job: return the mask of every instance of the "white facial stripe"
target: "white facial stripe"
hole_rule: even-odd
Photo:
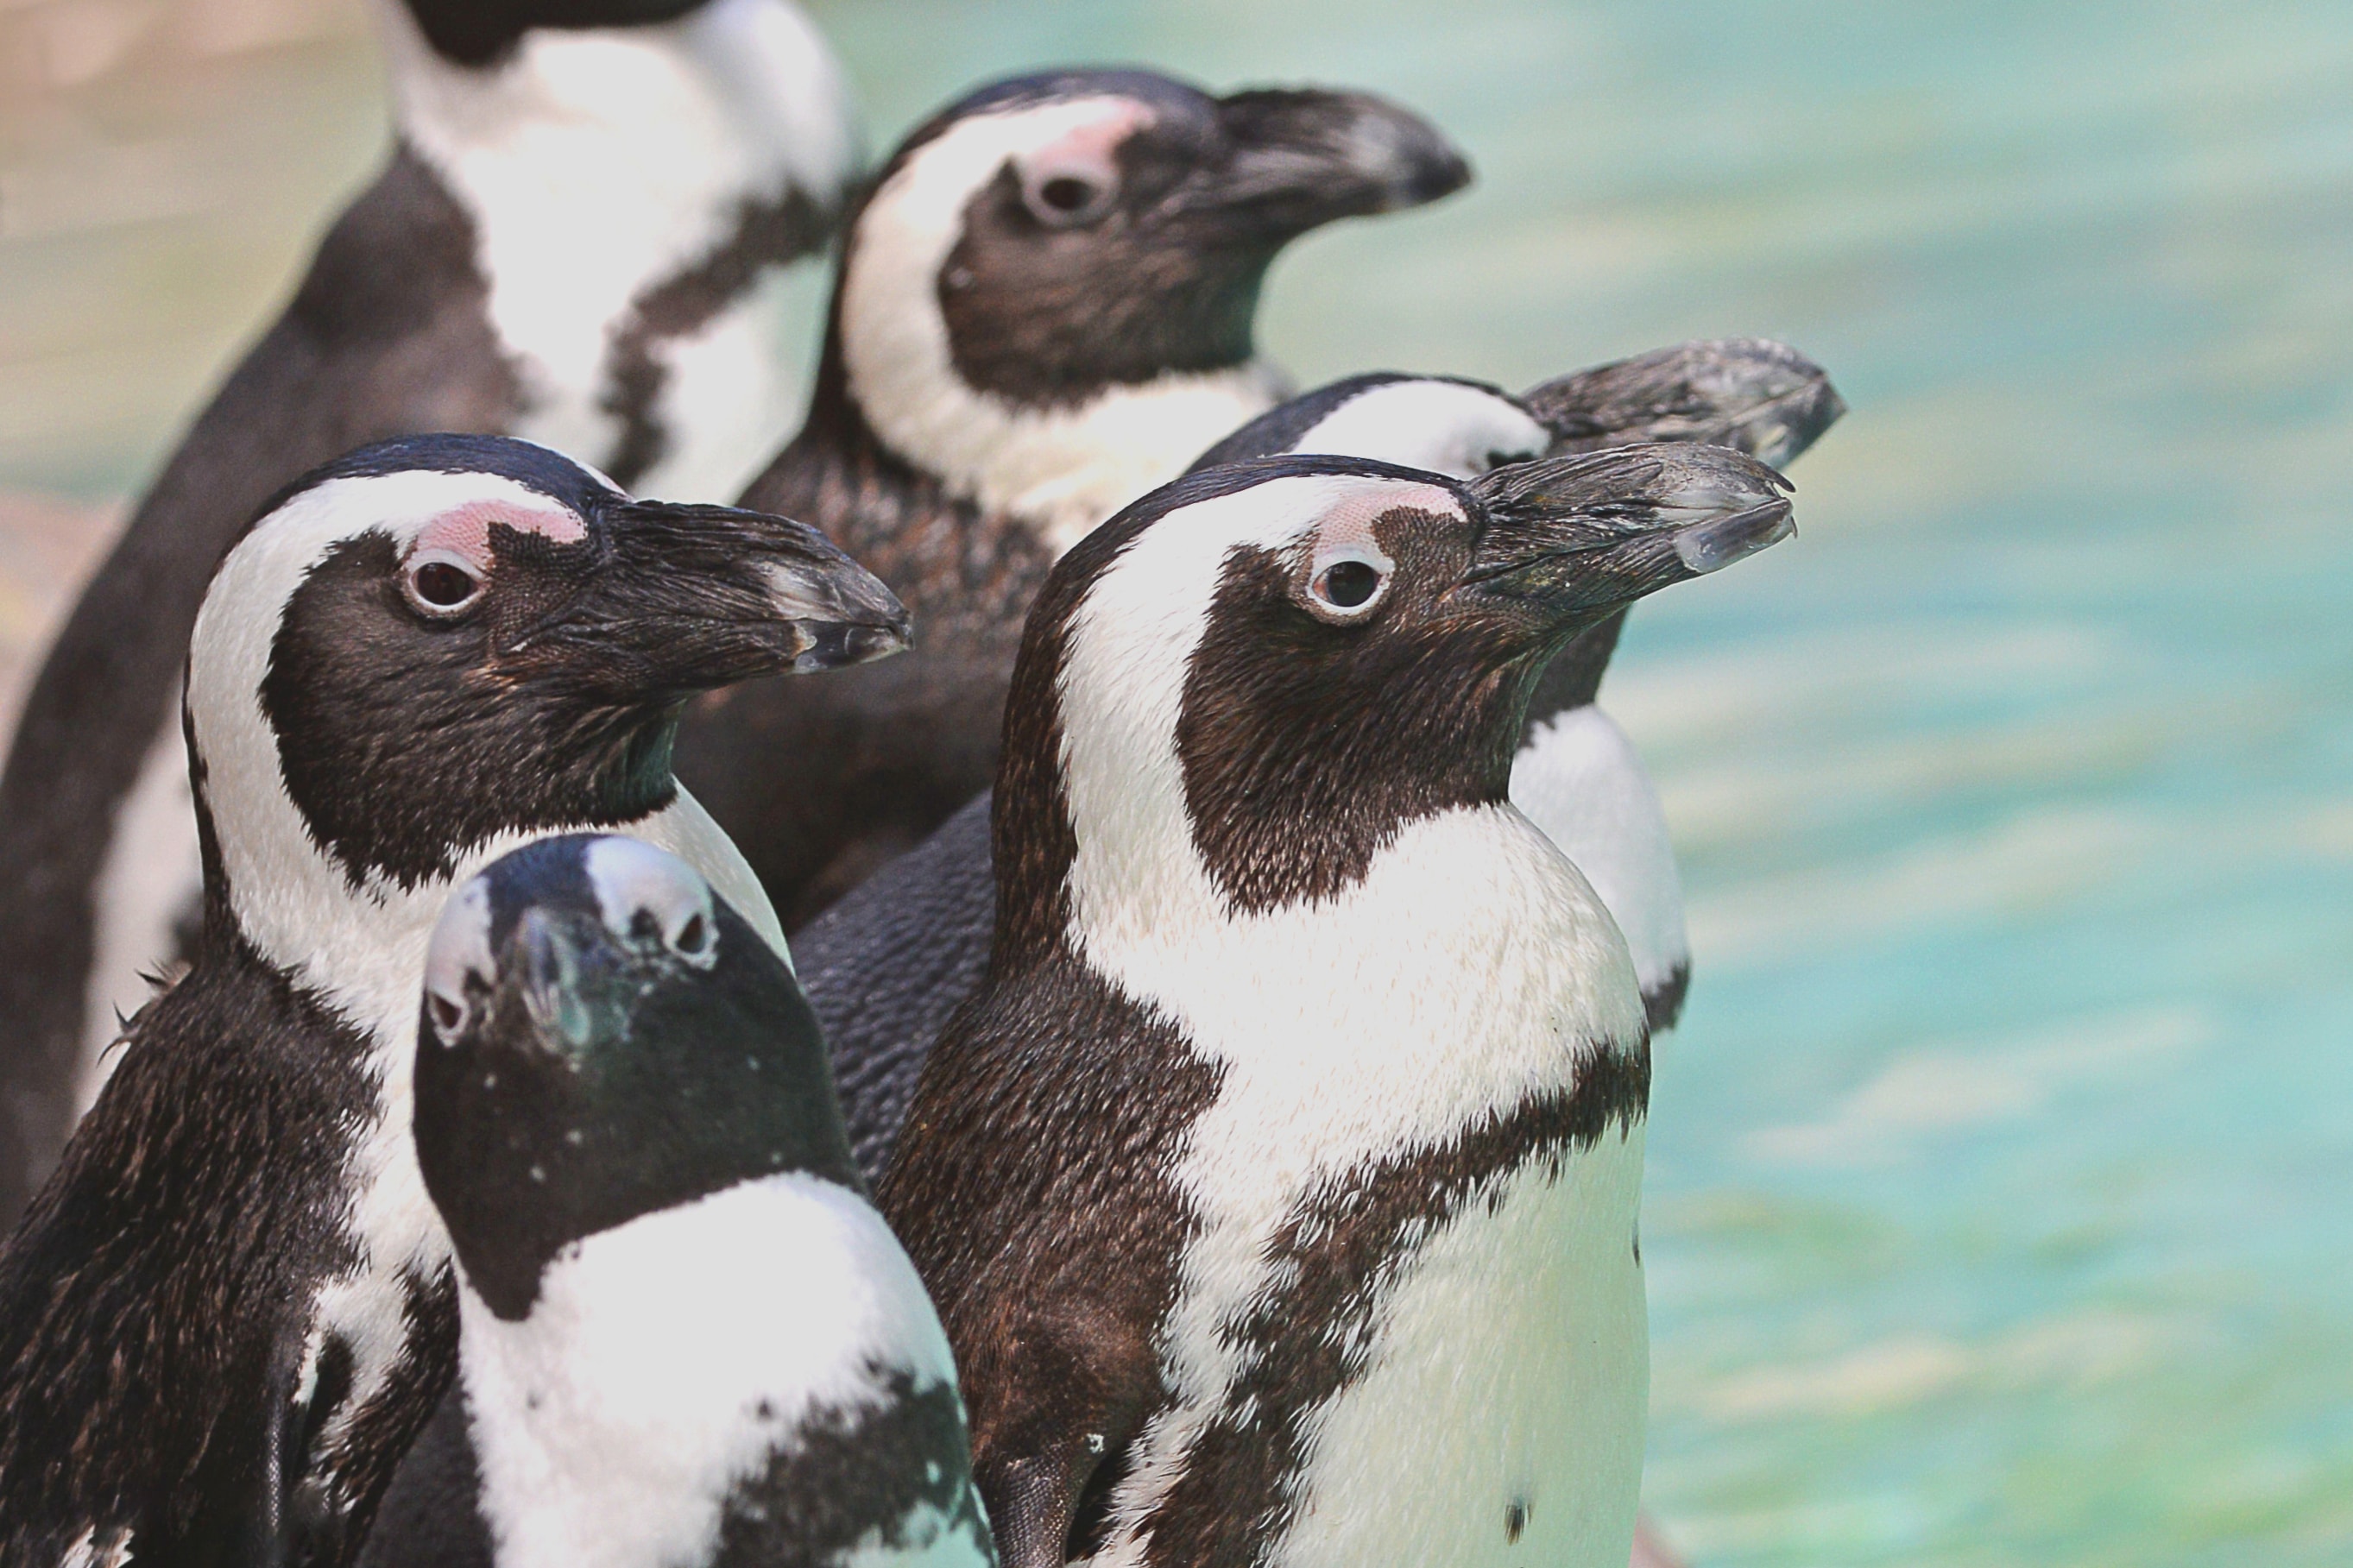
[[[378,0],[402,135],[454,189],[472,216],[492,325],[520,366],[530,405],[522,432],[567,450],[608,455],[620,426],[601,403],[611,330],[628,321],[640,293],[708,255],[730,236],[745,201],[774,202],[794,186],[831,206],[860,162],[847,85],[826,41],[791,0],[715,0],[673,23],[599,29],[540,28],[526,34],[512,58],[486,70],[454,66],[434,54],[398,0]],[[674,431],[692,456],[643,478],[649,490],[686,499],[728,500],[789,431],[771,327],[781,300],[763,298],[712,329],[756,341],[759,350],[724,353],[687,344],[668,361],[681,376],[709,363],[765,421],[721,420],[728,439],[714,446],[698,437],[707,421]]]
[[[698,916],[715,932],[715,919],[711,890],[701,876],[678,858],[631,837],[604,837],[587,848],[585,869],[597,898],[603,924],[617,937],[629,938],[638,912],[650,913],[664,939],[674,943],[680,933]],[[715,958],[715,947],[706,952]]]
[[[962,237],[965,204],[1010,161],[1044,156],[1049,149],[1103,140],[1142,110],[1130,100],[1101,96],[981,114],[959,121],[912,156],[873,195],[853,231],[841,280],[842,348],[852,395],[877,433],[902,457],[944,480],[954,493],[1030,522],[1059,553],[1130,500],[1178,474],[1202,450],[1273,404],[1276,384],[1271,373],[1255,364],[1201,374],[1173,374],[1142,385],[1115,387],[1077,408],[1036,411],[973,389],[955,370],[937,291],[941,269]]]
[[[1549,435],[1540,424],[1512,400],[1481,388],[1434,379],[1410,379],[1379,384],[1342,405],[1305,432],[1290,449],[1298,453],[1363,457],[1468,479],[1490,470],[1498,453],[1516,460],[1540,456],[1549,445]]]

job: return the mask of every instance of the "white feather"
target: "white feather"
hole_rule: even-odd
[[[109,1049],[122,1035],[118,1020],[136,1014],[155,994],[150,979],[174,955],[173,927],[182,912],[195,908],[201,896],[201,859],[194,818],[185,744],[175,700],[171,721],[158,732],[131,791],[118,805],[93,900],[91,963],[86,983],[75,1112],[78,1117],[93,1103],[120,1057]]]
[[[1588,703],[1539,723],[1514,761],[1510,797],[1584,873],[1625,934],[1639,980],[1646,992],[1654,991],[1689,963],[1680,879],[1662,801],[1629,737],[1599,707]]]
[[[447,62],[431,50],[401,5],[379,0],[402,135],[452,188],[473,219],[492,324],[521,374],[531,411],[517,432],[572,452],[609,458],[620,425],[602,403],[610,391],[607,353],[643,292],[709,255],[729,236],[747,202],[773,202],[796,186],[826,206],[836,204],[859,159],[845,79],[821,35],[791,0],[715,0],[675,22],[633,27],[533,29],[506,58],[478,69]],[[677,384],[664,397],[682,416],[664,422],[684,444],[640,483],[646,491],[691,500],[728,500],[789,432],[791,415],[779,373],[776,289],[758,290],[693,341],[668,350]]]
[[[1078,847],[1070,880],[1073,941],[1091,965],[1127,995],[1176,1024],[1194,1050],[1223,1069],[1217,1100],[1194,1122],[1176,1177],[1199,1220],[1160,1348],[1176,1405],[1143,1438],[1100,1564],[1140,1562],[1145,1542],[1133,1530],[1182,1473],[1188,1447],[1246,1369],[1231,1325],[1271,1288],[1268,1247],[1310,1192],[1383,1159],[1433,1146],[1538,1094],[1573,1089],[1597,1048],[1640,1046],[1642,1011],[1624,940],[1585,879],[1535,827],[1508,805],[1458,808],[1410,825],[1373,858],[1361,882],[1331,898],[1240,912],[1221,895],[1195,846],[1175,736],[1184,682],[1227,553],[1238,544],[1291,550],[1393,505],[1454,510],[1447,492],[1400,481],[1306,477],[1273,481],[1159,520],[1099,579],[1072,622],[1062,671],[1063,777]],[[1522,1182],[1500,1208],[1473,1205],[1402,1270],[1374,1336],[1374,1384],[1391,1403],[1366,1416],[1356,1391],[1317,1416],[1300,1518],[1360,1512],[1417,1545],[1370,1555],[1428,1563],[1498,1563],[1509,1487],[1574,1526],[1573,1563],[1622,1562],[1630,1542],[1647,1362],[1640,1274],[1632,1264],[1641,1139],[1611,1134],[1548,1188]],[[1400,1499],[1427,1495],[1393,1469],[1433,1446],[1468,1491],[1439,1519],[1480,1513],[1486,1524],[1475,1540],[1410,1523]],[[1357,1535],[1298,1526],[1282,1549],[1302,1562],[1365,1561]],[[1559,1374],[1553,1392],[1484,1410],[1469,1397],[1518,1366]],[[1498,1268],[1532,1233],[1546,1237],[1535,1256]]]
[[[470,1289],[461,1295],[461,1377],[481,1479],[483,1512],[497,1538],[501,1568],[641,1568],[709,1562],[730,1489],[760,1472],[811,1415],[879,1406],[891,1395],[885,1378],[905,1372],[920,1390],[954,1383],[952,1355],[928,1295],[881,1216],[845,1187],[795,1173],[747,1183],[585,1238],[549,1266],[530,1314],[515,1322],[499,1320]],[[930,1552],[870,1552],[860,1561],[978,1565],[980,1544],[934,1521]]]
[[[1346,401],[1311,426],[1288,449],[1295,453],[1363,457],[1467,479],[1484,473],[1502,462],[1525,460],[1541,455],[1549,444],[1549,433],[1513,400],[1487,389],[1439,379],[1413,378],[1377,384]]]
[[[956,370],[937,293],[941,269],[962,236],[965,205],[1011,159],[1069,136],[1094,120],[1135,114],[1131,100],[1107,97],[1071,100],[975,115],[959,121],[919,150],[880,187],[855,226],[841,282],[842,344],[851,393],[872,428],[902,458],[944,480],[954,493],[1028,521],[1058,554],[1130,500],[1180,473],[1203,449],[1273,404],[1280,381],[1257,362],[1217,373],[1170,373],[1147,383],[1112,388],[1071,408],[1039,409],[974,389]]]

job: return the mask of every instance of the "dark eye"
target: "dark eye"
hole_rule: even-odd
[[[459,1031],[466,1017],[466,1007],[460,1003],[438,993],[427,993],[427,1004],[435,1028],[446,1042],[452,1040]]]
[[[702,913],[697,912],[683,925],[673,939],[675,946],[680,952],[691,956],[699,956],[707,951],[712,940],[709,922]]]
[[[1372,600],[1381,586],[1382,574],[1369,563],[1358,560],[1341,560],[1327,566],[1312,585],[1312,592],[1328,606],[1341,610],[1352,610],[1363,607]]]
[[[1108,186],[1084,175],[1060,172],[1042,178],[1025,189],[1025,196],[1031,212],[1042,224],[1056,227],[1071,226],[1092,220],[1108,208],[1111,193]]]
[[[420,610],[429,615],[447,616],[464,610],[479,597],[483,588],[480,579],[465,566],[448,558],[431,557],[410,563],[404,580],[410,601]]]

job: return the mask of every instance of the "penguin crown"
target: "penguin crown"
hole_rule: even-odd
[[[1286,457],[1194,474],[1143,499],[1071,551],[1056,568],[1030,616],[1013,684],[997,808],[1001,927],[1014,942],[1053,940],[1074,904],[1119,905],[1145,919],[1171,864],[1197,865],[1228,907],[1250,909],[1338,892],[1406,823],[1454,807],[1502,803],[1533,679],[1568,638],[1640,595],[1736,561],[1791,531],[1786,480],[1753,459],[1720,447],[1640,446],[1512,466],[1468,483],[1361,459]]]
[[[367,447],[304,478],[274,500],[222,562],[191,638],[186,704],[197,784],[219,862],[248,921],[280,926],[291,951],[306,950],[289,877],[322,858],[352,890],[412,889],[449,873],[459,853],[504,833],[635,819],[672,797],[667,751],[678,703],[696,691],[769,672],[828,668],[892,652],[906,642],[905,613],[883,586],[809,528],[757,513],[633,500],[595,472],[527,442],[484,437],[425,437]]]
[[[418,1026],[415,1124],[420,1166],[476,1289],[506,1317],[527,1310],[543,1264],[572,1240],[750,1179],[796,1170],[857,1185],[818,1028],[786,961],[686,863],[649,845],[618,836],[571,835],[539,840],[499,859],[453,893],[429,944]]]

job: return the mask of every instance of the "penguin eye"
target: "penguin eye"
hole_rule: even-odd
[[[1025,205],[1038,221],[1048,227],[1065,228],[1082,226],[1099,219],[1109,210],[1113,188],[1095,173],[1064,169],[1035,172],[1023,181],[1022,192]]]
[[[684,956],[698,958],[709,953],[714,940],[709,921],[700,910],[691,916],[671,939],[673,947]]]
[[[412,557],[405,566],[402,579],[405,596],[417,611],[432,618],[448,618],[465,613],[481,597],[484,582],[474,564],[448,551],[425,551]]]
[[[1308,593],[1310,609],[1327,620],[1348,622],[1357,620],[1368,614],[1382,595],[1388,577],[1381,565],[1353,555],[1334,560],[1323,565],[1311,581]]]

